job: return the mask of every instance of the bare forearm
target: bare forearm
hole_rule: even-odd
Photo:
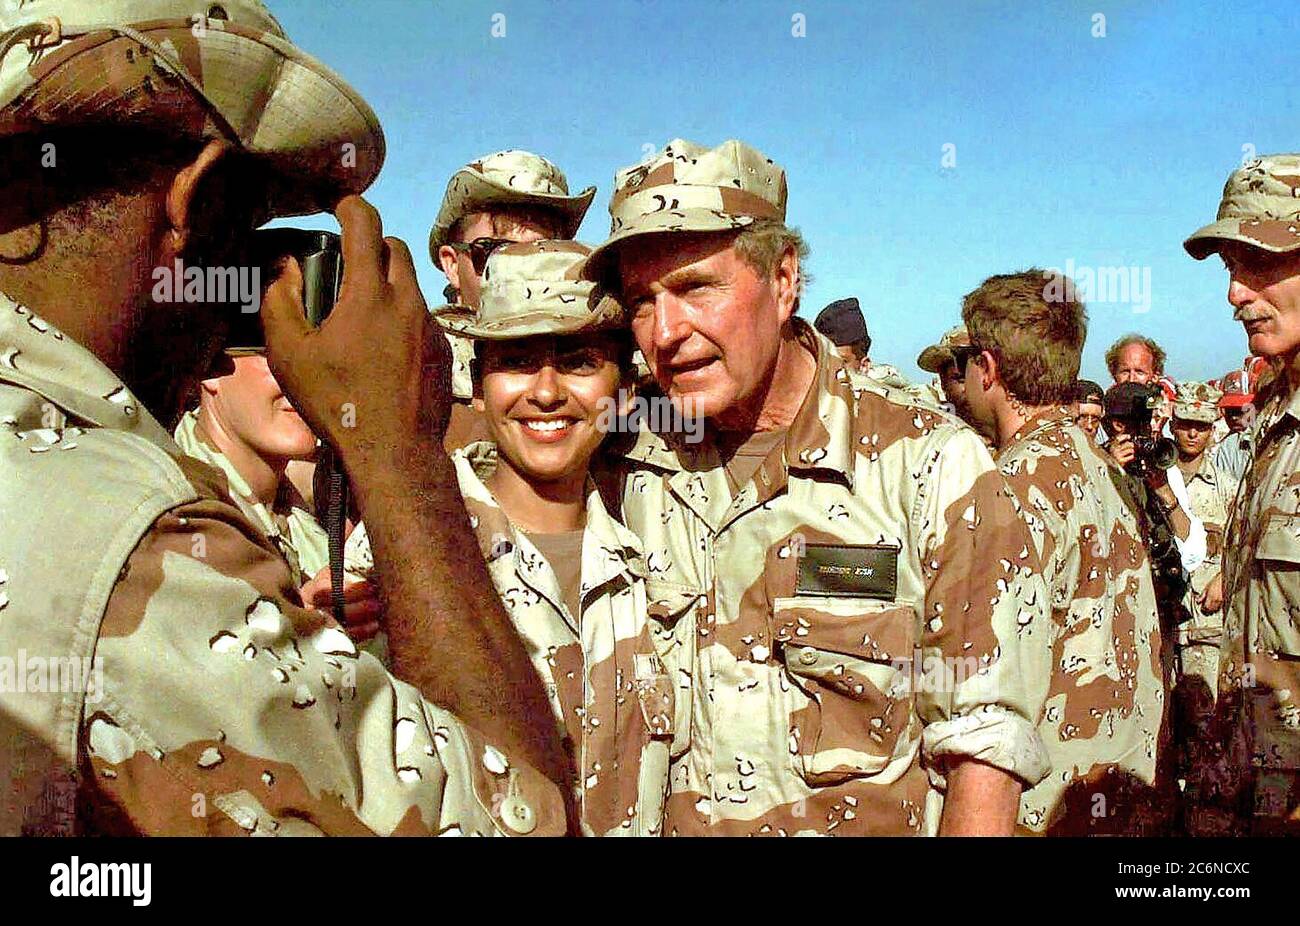
[[[939,832],[940,836],[1011,835],[1017,816],[1022,785],[1021,781],[1008,773],[989,765],[971,760],[963,762],[951,769],[948,775],[948,787]]]
[[[1191,523],[1188,514],[1179,503],[1175,494],[1170,486],[1166,485],[1157,490],[1157,494],[1169,513],[1170,526],[1179,540],[1185,540],[1189,537]]]
[[[440,446],[430,441],[416,459],[384,461],[356,486],[373,552],[380,591],[386,606],[386,625],[394,674],[417,687],[427,697],[554,780],[566,795],[571,791],[573,774],[560,741],[557,725],[541,683],[520,638],[498,598],[468,522],[452,464]]]

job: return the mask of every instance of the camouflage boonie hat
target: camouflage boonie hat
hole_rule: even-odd
[[[1177,385],[1172,410],[1173,418],[1214,424],[1219,416],[1218,404],[1223,394],[1219,390],[1203,382],[1185,381]]]
[[[970,346],[971,340],[965,324],[953,327],[943,334],[938,343],[927,347],[918,355],[917,364],[922,370],[932,373],[938,373],[944,364],[956,361],[951,349],[955,347]]]
[[[591,249],[577,242],[546,240],[506,246],[493,253],[486,264],[480,305],[477,312],[460,305],[447,305],[433,311],[438,322],[451,332],[475,340],[507,340],[542,335],[562,335],[624,327],[625,319],[622,305],[580,276],[581,268]]]
[[[271,215],[306,214],[330,207],[344,193],[364,191],[378,174],[386,151],[379,120],[361,96],[332,71],[288,41],[280,25],[259,0],[0,0],[0,135],[14,135],[65,126],[139,126],[195,138],[224,137],[260,159],[269,170],[268,206]]]
[[[607,272],[610,257],[618,244],[632,237],[652,233],[721,231],[741,228],[761,219],[785,222],[788,189],[784,170],[771,159],[739,140],[729,140],[712,149],[679,138],[669,142],[663,151],[617,173],[609,208],[611,219],[610,237],[594,251],[584,272],[588,279],[598,279]]]
[[[594,197],[596,188],[592,186],[571,197],[566,177],[552,162],[535,154],[521,150],[506,150],[479,158],[457,171],[450,180],[429,237],[430,254],[437,263],[437,249],[447,242],[447,237],[455,222],[466,215],[493,206],[530,206],[554,210],[564,221],[563,234],[568,239],[574,237]]]
[[[1277,254],[1300,249],[1300,154],[1277,154],[1255,159],[1231,174],[1225,186],[1216,221],[1198,230],[1183,243],[1191,257],[1199,260],[1217,251],[1223,241],[1236,241]]]

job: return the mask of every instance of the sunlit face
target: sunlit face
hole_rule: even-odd
[[[867,357],[860,356],[856,348],[852,345],[837,345],[835,349],[839,357],[844,360],[850,369],[860,369],[865,371],[868,365]]]
[[[1175,417],[1171,422],[1170,426],[1181,458],[1187,460],[1194,459],[1204,452],[1209,440],[1213,427],[1212,423],[1183,419]]]
[[[205,380],[202,385],[206,400],[205,406],[217,425],[229,437],[240,442],[259,457],[269,461],[282,461],[312,458],[316,448],[316,437],[288,400],[270,371],[264,354],[233,356],[233,373]]]
[[[1104,413],[1104,409],[1100,404],[1093,402],[1077,402],[1075,406],[1075,420],[1079,427],[1094,438]]]
[[[1115,383],[1133,382],[1142,383],[1150,383],[1158,377],[1155,367],[1155,359],[1150,351],[1141,343],[1132,343],[1125,346],[1119,353],[1114,374]]]
[[[797,255],[787,254],[770,280],[765,280],[732,248],[733,234],[652,234],[629,240],[619,251],[623,298],[632,313],[632,332],[658,384],[684,415],[712,418],[755,411],[764,400],[778,358],[782,327],[793,313],[798,277]]]
[[[1293,359],[1300,350],[1300,252],[1276,254],[1235,242],[1225,242],[1219,251],[1229,274],[1228,302],[1234,307],[1234,319],[1242,323],[1248,338],[1250,353],[1271,359],[1280,358]]]
[[[590,460],[605,436],[600,426],[608,422],[621,380],[617,339],[605,333],[556,337],[544,336],[496,342],[480,341],[477,366],[478,378],[475,407],[484,414],[489,432],[504,462],[530,484],[549,483],[587,473]]]

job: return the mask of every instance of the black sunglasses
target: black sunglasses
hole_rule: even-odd
[[[982,352],[982,348],[975,345],[965,345],[963,346],[956,346],[949,348],[954,360],[956,367],[957,373],[964,375],[967,364],[971,359],[979,356]]]
[[[482,276],[489,258],[497,249],[516,242],[509,239],[486,237],[481,237],[468,242],[456,242],[449,245],[455,250],[463,252],[469,255],[476,274]]]

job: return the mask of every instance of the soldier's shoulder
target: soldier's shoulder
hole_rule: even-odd
[[[856,449],[873,448],[877,452],[900,441],[908,442],[925,451],[947,446],[956,451],[969,452],[991,467],[991,457],[985,444],[971,427],[952,414],[903,390],[862,383],[856,379],[851,383],[854,399],[853,437]]]
[[[199,492],[186,470],[204,466],[195,460],[192,468],[185,464],[191,458],[171,454],[144,437],[129,432],[104,428],[70,426],[66,427],[0,431],[0,456],[4,458],[6,478],[0,484],[0,494],[31,507],[36,499],[66,499],[82,517],[93,518],[98,510],[115,507],[114,501],[131,498],[130,504],[139,504],[139,500],[154,497],[169,499],[178,504],[195,499]]]

